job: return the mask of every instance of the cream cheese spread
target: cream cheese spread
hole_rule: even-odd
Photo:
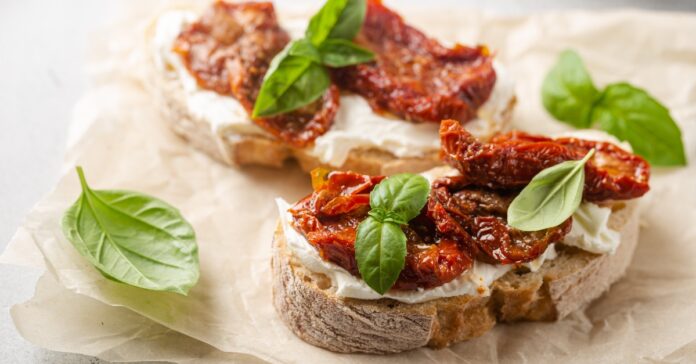
[[[607,207],[601,207],[592,203],[582,203],[573,215],[573,225],[571,230],[564,240],[564,244],[576,247],[589,252],[599,254],[613,254],[616,250],[620,242],[620,233],[609,228],[608,223],[612,210]]]
[[[375,148],[389,152],[398,157],[419,157],[439,150],[438,123],[414,123],[382,116],[373,111],[365,99],[356,95],[345,94],[341,96],[339,111],[330,130],[316,139],[313,147],[309,150],[309,154],[317,158],[322,162],[334,166],[340,166],[345,162],[351,150]],[[181,30],[188,24],[196,20],[197,15],[194,11],[168,11],[159,17],[156,23],[152,49],[157,67],[169,77],[180,82],[184,91],[185,105],[190,114],[209,123],[214,133],[221,136],[231,132],[248,135],[268,135],[265,131],[252,122],[239,102],[231,96],[226,96],[200,88],[193,77],[185,67],[179,55],[172,51],[172,45]],[[498,78],[489,99],[477,110],[478,118],[466,123],[466,127],[474,136],[487,137],[497,130],[496,126],[501,124],[508,105],[514,96],[514,86],[511,78],[497,62],[494,66]],[[281,18],[281,23],[293,37],[300,37],[308,20],[295,19],[285,20]]]

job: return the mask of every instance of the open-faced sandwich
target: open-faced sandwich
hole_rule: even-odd
[[[497,135],[488,142],[478,141],[455,120],[442,121],[440,132],[443,160],[452,167],[439,167],[420,175],[400,174],[389,177],[317,170],[312,172],[313,192],[292,206],[279,199],[280,221],[274,236],[272,261],[274,304],[279,314],[293,332],[307,342],[336,352],[391,353],[427,346],[438,348],[482,335],[497,323],[525,320],[557,320],[595,300],[625,272],[634,251],[639,231],[636,199],[648,192],[649,166],[645,160],[613,142],[568,136],[552,138],[516,132]]]
[[[459,44],[447,46],[410,26],[397,14],[377,0],[329,0],[313,18],[287,17],[276,13],[272,4],[265,2],[215,2],[203,12],[172,10],[160,15],[148,35],[152,67],[152,87],[162,110],[175,131],[196,147],[227,164],[281,166],[286,159],[294,158],[308,171],[319,166],[370,174],[390,174],[402,171],[422,171],[439,164],[439,122],[444,119],[457,119],[476,137],[486,140],[506,126],[515,102],[513,84],[486,46],[469,47]]]

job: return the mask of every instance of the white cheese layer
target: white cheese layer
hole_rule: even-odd
[[[376,148],[389,152],[398,157],[419,157],[439,150],[438,123],[413,123],[385,117],[374,112],[362,97],[355,95],[342,95],[338,113],[330,130],[316,139],[310,153],[324,163],[334,166],[340,166],[346,161],[350,150]],[[201,89],[185,67],[179,55],[172,51],[173,42],[185,25],[196,20],[196,13],[188,11],[171,11],[161,15],[157,20],[153,44],[155,61],[161,72],[180,82],[184,90],[187,110],[192,115],[209,123],[214,133],[220,136],[230,132],[249,135],[268,135],[265,131],[252,122],[239,102],[232,97],[220,95],[212,91]],[[498,64],[494,64],[497,76],[497,80],[493,90],[486,103],[478,109],[478,118],[466,123],[466,127],[474,136],[487,137],[496,130],[496,125],[500,125],[509,102],[514,97],[514,87],[512,79]],[[306,20],[300,21],[293,19],[282,24],[295,37],[302,34],[303,28],[307,24]]]
[[[616,250],[620,242],[620,233],[609,228],[608,223],[612,210],[607,207],[601,207],[592,203],[582,203],[573,215],[572,229],[565,238],[563,244],[573,246],[589,252],[599,254],[613,254]]]
[[[186,11],[171,11],[162,15],[157,21],[153,41],[154,60],[158,69],[168,77],[179,81],[183,89],[186,108],[191,115],[198,119],[208,122],[216,133],[223,134],[229,131],[241,134],[264,134],[263,130],[249,120],[245,109],[237,100],[200,87],[184,65],[180,56],[172,51],[173,43],[185,25],[196,20],[197,16],[194,12]]]

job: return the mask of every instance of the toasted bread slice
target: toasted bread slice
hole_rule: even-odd
[[[308,171],[320,166],[336,170],[349,170],[360,173],[374,175],[388,175],[404,172],[420,172],[442,164],[439,158],[439,151],[435,150],[419,157],[400,158],[385,150],[378,148],[352,149],[342,166],[326,165],[306,149],[293,148],[269,136],[258,134],[243,134],[230,130],[214,131],[209,122],[191,113],[187,108],[186,95],[182,81],[177,77],[175,72],[164,72],[157,64],[153,43],[155,24],[153,24],[146,35],[146,51],[149,67],[147,84],[163,117],[176,133],[196,148],[206,153],[216,160],[231,166],[257,165],[273,167],[281,167],[287,159],[296,159],[303,170]],[[479,135],[483,140],[495,133],[506,129],[509,125],[516,99],[512,95],[503,109],[498,111],[491,120],[486,120],[490,127],[486,135]]]
[[[281,318],[296,335],[309,343],[337,352],[352,353],[356,352],[384,354],[403,351],[425,346],[439,348],[482,335],[493,327],[495,323],[527,320],[548,321],[561,319],[571,312],[582,308],[598,297],[623,275],[631,260],[638,238],[638,224],[637,201],[615,203],[609,222],[609,227],[621,233],[621,242],[615,254],[598,255],[558,244],[558,258],[546,261],[536,273],[521,269],[510,271],[493,283],[490,296],[461,296],[437,299],[421,303],[409,304],[389,299],[373,300],[348,299],[336,296],[330,280],[327,276],[309,271],[288,250],[280,223],[274,235],[272,266],[274,305]]]

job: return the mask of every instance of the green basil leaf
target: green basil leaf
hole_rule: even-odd
[[[682,166],[687,164],[680,129],[670,115],[669,110],[645,91],[625,83],[617,83],[606,87],[596,105],[591,118],[599,123],[599,127],[623,141],[628,141],[636,154],[640,155],[647,159],[651,164],[659,166]]]
[[[352,40],[359,33],[365,18],[367,7],[366,0],[348,0],[346,5],[340,16],[338,21],[329,34],[329,38],[338,38]]]
[[[318,13],[313,16],[310,21],[305,34],[306,38],[310,40],[313,45],[318,46],[328,38],[338,38],[352,40],[359,31],[363,23],[366,11],[366,0],[328,0]]]
[[[62,226],[65,236],[79,252],[106,277],[115,281],[151,290],[176,292],[185,296],[199,279],[199,266],[197,245],[194,230],[176,208],[159,199],[136,192],[109,190],[93,190],[88,186],[83,174],[82,169],[78,166],[77,171],[80,178],[82,193],[78,200],[65,212],[62,222]]]
[[[409,222],[404,219],[402,215],[393,211],[389,211],[380,207],[371,209],[367,214],[381,222],[389,222],[394,223],[400,225],[405,225]]]
[[[566,161],[545,169],[538,173],[510,204],[507,214],[508,225],[523,231],[536,231],[557,226],[561,224],[577,210],[582,200],[585,179],[584,166],[589,158],[595,153],[593,148],[583,159],[575,161]]]
[[[561,53],[557,62],[544,79],[542,89],[542,98],[543,104],[547,111],[557,119],[579,128],[588,128],[591,124],[591,111],[594,103],[600,94],[592,82],[591,77],[578,54],[571,50],[567,50]]]
[[[322,66],[305,57],[291,55],[290,51],[296,43],[292,43],[274,58],[265,76],[253,109],[252,117],[266,117],[284,113],[309,104],[321,97],[330,84],[330,78],[326,69]]]
[[[308,26],[305,32],[305,37],[310,40],[311,43],[317,46],[330,36],[329,35],[340,19],[342,13],[348,4],[348,0],[328,0],[320,10],[311,18]]]
[[[321,56],[318,49],[309,41],[303,38],[303,39],[294,40],[289,47],[288,54],[294,56],[298,56],[307,58],[311,60],[316,63],[322,63]]]
[[[398,278],[400,273],[404,266],[407,251],[405,235],[398,224],[387,222],[381,222],[370,216],[358,225],[355,247],[357,265],[363,279],[368,285],[378,293],[383,294],[391,288]]]
[[[427,179],[420,175],[405,173],[392,176],[385,179],[376,186],[370,194],[370,204],[373,209],[383,209],[394,213],[401,217],[400,221],[407,223],[418,215],[425,205],[430,189],[430,185]]]
[[[349,40],[341,39],[328,39],[320,45],[318,50],[323,64],[332,67],[343,67],[361,63],[368,62],[374,59],[374,54],[369,50],[359,47]]]

